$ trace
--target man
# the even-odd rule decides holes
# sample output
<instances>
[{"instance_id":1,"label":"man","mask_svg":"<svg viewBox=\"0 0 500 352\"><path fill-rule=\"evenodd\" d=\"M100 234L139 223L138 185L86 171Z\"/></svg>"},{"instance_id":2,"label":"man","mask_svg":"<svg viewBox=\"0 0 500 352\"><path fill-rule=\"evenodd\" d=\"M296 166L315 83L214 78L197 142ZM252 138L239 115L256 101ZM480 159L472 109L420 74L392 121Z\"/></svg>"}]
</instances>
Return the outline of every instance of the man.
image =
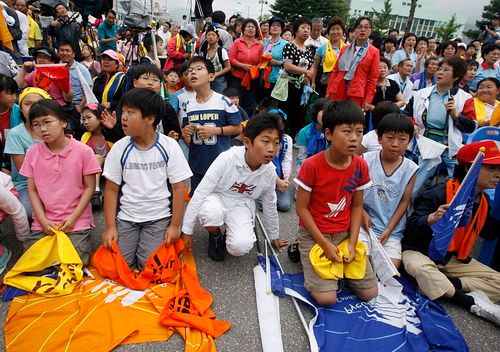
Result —
<instances>
[{"instance_id":1,"label":"man","mask_svg":"<svg viewBox=\"0 0 500 352\"><path fill-rule=\"evenodd\" d=\"M108 9L105 14L105 20L99 25L98 29L99 51L102 53L109 49L116 51L117 49L117 43L118 39L117 35L116 14L113 9Z\"/></svg>"},{"instance_id":2,"label":"man","mask_svg":"<svg viewBox=\"0 0 500 352\"><path fill-rule=\"evenodd\" d=\"M386 77L396 82L399 86L404 98L406 104L408 104L413 94L414 86L409 77L413 69L413 64L411 58L406 59L402 60L398 63L397 68L397 72Z\"/></svg>"},{"instance_id":3,"label":"man","mask_svg":"<svg viewBox=\"0 0 500 352\"><path fill-rule=\"evenodd\" d=\"M313 45L316 49L322 45L327 43L328 41L329 40L321 35L323 31L323 23L322 19L318 18L314 18L310 21L312 22L311 31L310 37L305 41L305 46Z\"/></svg>"},{"instance_id":4,"label":"man","mask_svg":"<svg viewBox=\"0 0 500 352\"><path fill-rule=\"evenodd\" d=\"M228 33L224 27L226 16L224 12L218 10L213 12L212 17L212 25L217 28L217 30L219 37L222 42L224 48L229 52L233 43L233 37ZM205 33L203 33L201 37L200 46L205 42Z\"/></svg>"},{"instance_id":5,"label":"man","mask_svg":"<svg viewBox=\"0 0 500 352\"><path fill-rule=\"evenodd\" d=\"M29 53L31 54L32 50L40 46L43 38L40 28L38 24L32 17L32 10L29 10L26 4L26 0L16 0L14 4L14 8L18 11L22 13L27 16L28 26L29 30L27 38L27 44Z\"/></svg>"},{"instance_id":6,"label":"man","mask_svg":"<svg viewBox=\"0 0 500 352\"><path fill-rule=\"evenodd\" d=\"M80 37L80 25L76 22L70 20L67 9L65 5L60 2L55 8L56 20L52 21L49 28L48 33L53 38L52 45L54 47L58 47L61 42L74 43L75 47L75 56L77 60L81 60L82 57L81 54L80 46L78 45Z\"/></svg>"},{"instance_id":7,"label":"man","mask_svg":"<svg viewBox=\"0 0 500 352\"><path fill-rule=\"evenodd\" d=\"M428 87L433 86L436 82L435 78L435 74L437 70L439 62L439 58L432 56L426 59L424 63L424 71L415 73L409 77L413 84L415 90L419 90Z\"/></svg>"},{"instance_id":8,"label":"man","mask_svg":"<svg viewBox=\"0 0 500 352\"><path fill-rule=\"evenodd\" d=\"M171 23L169 22L165 22L164 24L163 22L162 28L161 30L157 32L157 35L161 37L163 41L165 48L172 35L170 31L171 25Z\"/></svg>"},{"instance_id":9,"label":"man","mask_svg":"<svg viewBox=\"0 0 500 352\"><path fill-rule=\"evenodd\" d=\"M498 43L500 40L500 13L495 15L494 15L492 19L491 20L491 28L487 25L484 26L484 30L482 33L481 31L480 40L481 38L484 44Z\"/></svg>"}]
</instances>

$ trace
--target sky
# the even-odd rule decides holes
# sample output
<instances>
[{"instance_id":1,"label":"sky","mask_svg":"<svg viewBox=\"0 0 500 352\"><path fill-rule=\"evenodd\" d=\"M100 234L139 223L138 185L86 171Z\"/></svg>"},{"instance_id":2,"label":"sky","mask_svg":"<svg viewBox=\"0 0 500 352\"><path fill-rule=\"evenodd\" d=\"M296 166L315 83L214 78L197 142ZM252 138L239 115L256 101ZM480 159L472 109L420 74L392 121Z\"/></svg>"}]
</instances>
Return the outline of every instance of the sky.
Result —
<instances>
[{"instance_id":1,"label":"sky","mask_svg":"<svg viewBox=\"0 0 500 352\"><path fill-rule=\"evenodd\" d=\"M473 23L481 17L482 10L485 4L489 3L489 0L438 0L438 7L444 11L448 11L450 15L455 12L468 16L467 23ZM261 7L260 0L214 0L213 5L213 10L221 10L225 12L228 17L238 11L242 16L246 17L259 18ZM171 16L179 21L186 12L187 5L189 1L194 5L195 0L158 0L159 2L167 1L167 7ZM268 4L263 4L263 14L270 13L269 5L275 2L272 0L263 0Z\"/></svg>"}]
</instances>

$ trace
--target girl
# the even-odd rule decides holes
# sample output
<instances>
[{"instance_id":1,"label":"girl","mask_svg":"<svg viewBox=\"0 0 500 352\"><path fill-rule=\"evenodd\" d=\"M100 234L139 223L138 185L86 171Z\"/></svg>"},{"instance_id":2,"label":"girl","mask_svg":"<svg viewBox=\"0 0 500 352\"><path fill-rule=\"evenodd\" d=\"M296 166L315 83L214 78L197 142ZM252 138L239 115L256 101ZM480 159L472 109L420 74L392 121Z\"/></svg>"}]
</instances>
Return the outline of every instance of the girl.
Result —
<instances>
[{"instance_id":1,"label":"girl","mask_svg":"<svg viewBox=\"0 0 500 352\"><path fill-rule=\"evenodd\" d=\"M95 190L95 174L102 172L91 148L75 140L69 135L65 135L65 129L68 125L67 117L59 104L52 100L43 99L32 106L29 115L32 129L41 135L42 142L33 146L27 151L25 159L20 171L21 175L28 177L28 191L33 210L33 218L32 231L23 243L24 251L45 235L52 235L57 227L68 235L84 264L88 264L91 250L90 234L94 224L90 204L90 200Z\"/></svg>"},{"instance_id":2,"label":"girl","mask_svg":"<svg viewBox=\"0 0 500 352\"><path fill-rule=\"evenodd\" d=\"M82 50L82 55L84 60L81 63L85 65L88 69L92 77L93 78L97 76L101 71L101 66L99 62L95 60L95 53L91 46L87 44L85 44Z\"/></svg>"},{"instance_id":3,"label":"girl","mask_svg":"<svg viewBox=\"0 0 500 352\"><path fill-rule=\"evenodd\" d=\"M7 136L10 130L22 122L20 114L19 106L15 104L18 87L17 83L10 77L0 74L0 155L2 163L0 169L10 170L11 167L10 162L10 158L4 155L3 151L6 141Z\"/></svg>"},{"instance_id":4,"label":"girl","mask_svg":"<svg viewBox=\"0 0 500 352\"><path fill-rule=\"evenodd\" d=\"M91 147L100 166L103 168L105 159L113 144L107 141L106 140L101 131L101 122L100 117L104 110L103 105L92 103L86 105L82 111L82 118L83 124L87 132L85 132L81 138L81 142ZM100 207L102 204L102 193L100 189L100 179L101 173L96 173L96 184L95 191L92 197L91 202L92 206L96 208Z\"/></svg>"},{"instance_id":5,"label":"girl","mask_svg":"<svg viewBox=\"0 0 500 352\"><path fill-rule=\"evenodd\" d=\"M19 173L24 161L27 150L33 145L39 142L40 136L31 128L31 124L29 118L29 112L33 104L42 99L51 99L49 94L40 88L32 87L24 89L19 96L19 103L22 115L21 117L24 123L20 124L11 130L7 138L5 149L5 153L10 155L11 160L12 180L18 193L19 200L25 208L29 220L31 223L32 209L28 194L27 183L27 179Z\"/></svg>"},{"instance_id":6,"label":"girl","mask_svg":"<svg viewBox=\"0 0 500 352\"><path fill-rule=\"evenodd\" d=\"M206 40L200 49L201 55L209 60L214 64L215 72L215 77L212 83L212 88L215 92L222 93L226 87L226 80L225 75L231 70L231 66L227 50L222 47L222 43L220 40L219 34L216 27L209 25L206 31Z\"/></svg>"}]
</instances>

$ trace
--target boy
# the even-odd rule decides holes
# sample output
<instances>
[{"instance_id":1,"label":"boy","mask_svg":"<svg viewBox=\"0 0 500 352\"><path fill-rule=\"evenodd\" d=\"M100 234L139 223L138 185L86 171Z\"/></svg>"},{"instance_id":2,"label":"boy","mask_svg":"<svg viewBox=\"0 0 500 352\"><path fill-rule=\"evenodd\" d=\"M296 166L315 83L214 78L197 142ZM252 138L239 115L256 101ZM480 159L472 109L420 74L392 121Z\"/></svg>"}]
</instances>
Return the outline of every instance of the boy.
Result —
<instances>
[{"instance_id":1,"label":"boy","mask_svg":"<svg viewBox=\"0 0 500 352\"><path fill-rule=\"evenodd\" d=\"M196 93L196 97L189 100L186 106L186 117L182 120L184 142L189 146L189 165L194 174L191 180L191 197L210 165L222 151L229 149L232 135L238 135L241 131L241 115L235 105L226 97L212 90L210 84L214 79L215 71L212 62L202 57L193 57L188 64L188 72L191 84Z\"/></svg>"},{"instance_id":2,"label":"boy","mask_svg":"<svg viewBox=\"0 0 500 352\"><path fill-rule=\"evenodd\" d=\"M180 79L179 74L179 72L175 69L170 69L166 71L163 71L163 77L166 84L166 88L167 92L170 96L176 92L179 88Z\"/></svg>"},{"instance_id":3,"label":"boy","mask_svg":"<svg viewBox=\"0 0 500 352\"><path fill-rule=\"evenodd\" d=\"M225 89L224 88L223 95L229 98L236 107L237 107L241 114L243 121L248 120L248 115L244 109L240 106L240 100L239 93L236 88L229 87Z\"/></svg>"},{"instance_id":4,"label":"boy","mask_svg":"<svg viewBox=\"0 0 500 352\"><path fill-rule=\"evenodd\" d=\"M126 93L121 100L122 116L122 126L126 136L114 144L106 159L103 175L107 179L104 194L104 211L106 228L102 236L103 244L110 249L112 241L116 241L121 252L131 269L137 268L142 270L150 254L165 241L168 246L180 238L180 225L184 204L184 183L192 174L178 144L173 139L155 131L156 127L165 113L167 104L159 95L148 89L136 88Z\"/></svg>"},{"instance_id":5,"label":"boy","mask_svg":"<svg viewBox=\"0 0 500 352\"><path fill-rule=\"evenodd\" d=\"M367 232L370 227L383 245L397 269L401 262L401 242L408 209L415 180L415 176L418 166L412 161L403 156L412 138L414 131L413 123L407 116L400 113L391 113L384 116L377 127L378 140L383 150L364 153L363 158L367 162L372 181L371 186L364 191L363 227L366 231L362 229L360 233L360 238L367 247L367 255L370 255L370 241Z\"/></svg>"},{"instance_id":6,"label":"boy","mask_svg":"<svg viewBox=\"0 0 500 352\"><path fill-rule=\"evenodd\" d=\"M244 147L234 147L220 154L207 171L187 207L182 229L183 237L187 248L191 250L193 229L197 217L209 234L209 244L208 253L209 257L216 261L222 261L225 256L225 246L230 254L236 256L244 255L251 250L256 239L254 231L255 205L255 200L261 197L263 205L263 216L268 227L269 238L273 240L274 246L278 249L286 245L288 241L279 239L279 224L276 203L275 183L276 173L271 161L278 151L282 132L280 126L279 118L275 115L265 113L256 116L249 120L245 128ZM225 225L227 232L223 236L220 227Z\"/></svg>"},{"instance_id":7,"label":"boy","mask_svg":"<svg viewBox=\"0 0 500 352\"><path fill-rule=\"evenodd\" d=\"M348 239L349 258L344 259L344 265L354 261L363 208L363 190L369 187L371 183L366 162L354 153L363 135L364 114L360 107L350 101L332 101L323 110L323 125L325 136L331 144L328 149L311 157L304 162L295 181L298 185L296 208L300 226L298 234L300 256L304 271L305 287L320 306L328 306L336 303L337 280L320 278L314 270L309 257L312 248L316 243L323 249L325 257L332 261L342 262L337 246L343 241ZM376 296L378 291L376 277L370 264L367 260L364 279L357 280L347 279L348 283L355 293L363 300L370 300Z\"/></svg>"}]
</instances>

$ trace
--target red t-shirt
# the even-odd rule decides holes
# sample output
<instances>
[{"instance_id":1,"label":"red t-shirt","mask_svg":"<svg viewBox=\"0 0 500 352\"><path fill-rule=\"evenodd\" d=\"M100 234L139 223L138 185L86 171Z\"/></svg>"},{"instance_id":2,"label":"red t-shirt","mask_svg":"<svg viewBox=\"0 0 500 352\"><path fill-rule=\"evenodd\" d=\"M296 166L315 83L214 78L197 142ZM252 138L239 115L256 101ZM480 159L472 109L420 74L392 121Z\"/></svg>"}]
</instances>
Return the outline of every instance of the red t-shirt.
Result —
<instances>
[{"instance_id":1,"label":"red t-shirt","mask_svg":"<svg viewBox=\"0 0 500 352\"><path fill-rule=\"evenodd\" d=\"M10 116L11 110L10 108L4 113L0 114L0 140L4 145L6 141L6 133L10 128Z\"/></svg>"},{"instance_id":2,"label":"red t-shirt","mask_svg":"<svg viewBox=\"0 0 500 352\"><path fill-rule=\"evenodd\" d=\"M310 200L308 208L317 226L322 233L332 233L347 232L350 226L351 201L355 191L362 190L368 188L371 183L368 168L366 161L357 155L354 155L351 163L347 169L341 170L335 169L327 163L326 159L325 150L307 159L302 166L295 182L305 190L311 193ZM304 226L300 219L299 224Z\"/></svg>"}]
</instances>

